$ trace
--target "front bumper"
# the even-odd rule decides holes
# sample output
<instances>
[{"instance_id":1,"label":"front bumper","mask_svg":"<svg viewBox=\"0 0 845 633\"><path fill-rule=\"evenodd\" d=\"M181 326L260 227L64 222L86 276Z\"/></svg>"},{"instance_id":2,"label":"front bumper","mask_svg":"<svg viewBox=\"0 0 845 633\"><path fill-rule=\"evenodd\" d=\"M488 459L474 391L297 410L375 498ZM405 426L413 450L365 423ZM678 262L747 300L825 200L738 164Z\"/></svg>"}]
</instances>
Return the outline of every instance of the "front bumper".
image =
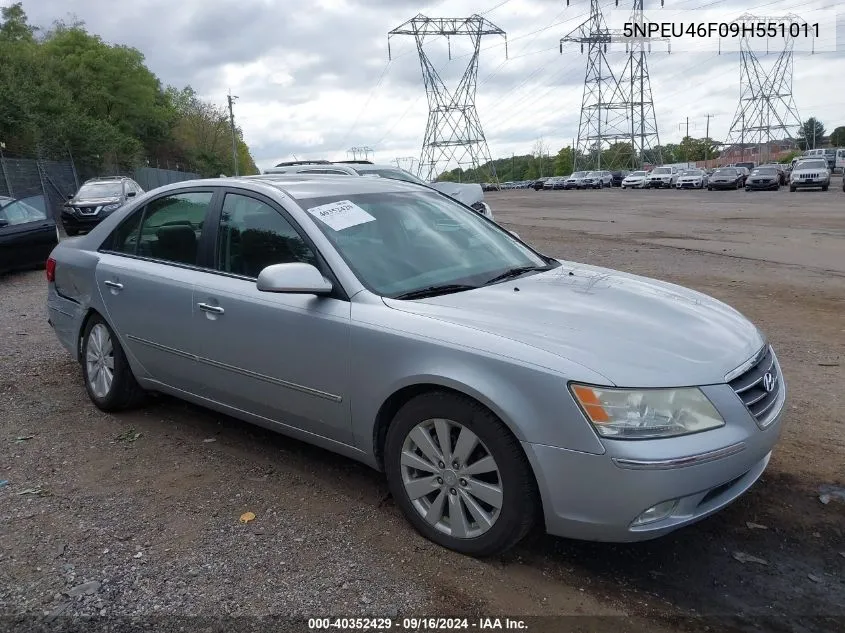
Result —
<instances>
[{"instance_id":1,"label":"front bumper","mask_svg":"<svg viewBox=\"0 0 845 633\"><path fill-rule=\"evenodd\" d=\"M77 229L88 229L92 228L101 222L116 210L106 211L101 211L94 215L87 215L70 212L62 208L61 215L61 220L64 226Z\"/></svg>"},{"instance_id":2,"label":"front bumper","mask_svg":"<svg viewBox=\"0 0 845 633\"><path fill-rule=\"evenodd\" d=\"M770 190L779 189L780 185L778 180L773 181L755 182L748 180L745 185L746 189L753 190Z\"/></svg>"},{"instance_id":3,"label":"front bumper","mask_svg":"<svg viewBox=\"0 0 845 633\"><path fill-rule=\"evenodd\" d=\"M639 181L634 181L632 182L628 181L628 182L624 181L621 183L621 187L628 188L645 188L645 182L641 180Z\"/></svg>"},{"instance_id":4,"label":"front bumper","mask_svg":"<svg viewBox=\"0 0 845 633\"><path fill-rule=\"evenodd\" d=\"M713 182L711 181L708 185L709 188L716 189L736 189L740 184L736 182L730 181L732 182Z\"/></svg>"},{"instance_id":5,"label":"front bumper","mask_svg":"<svg viewBox=\"0 0 845 633\"><path fill-rule=\"evenodd\" d=\"M831 180L815 179L803 179L795 181L789 183L791 187L800 188L813 188L820 187L829 186Z\"/></svg>"},{"instance_id":6,"label":"front bumper","mask_svg":"<svg viewBox=\"0 0 845 633\"><path fill-rule=\"evenodd\" d=\"M582 182L566 182L562 185L564 189L579 189L583 187L584 186Z\"/></svg>"},{"instance_id":7,"label":"front bumper","mask_svg":"<svg viewBox=\"0 0 845 633\"><path fill-rule=\"evenodd\" d=\"M671 188L672 184L670 180L662 181L664 180L660 180L655 179L655 180L648 180L646 186L650 188Z\"/></svg>"},{"instance_id":8,"label":"front bumper","mask_svg":"<svg viewBox=\"0 0 845 633\"><path fill-rule=\"evenodd\" d=\"M603 440L606 450L604 455L589 454L545 445L522 442L536 476L544 509L546 529L552 535L585 540L612 542L629 542L653 539L700 520L730 504L750 488L764 472L781 431L786 391L785 382L778 397L778 416L762 431L729 385L704 386L703 390L728 422L722 428L678 438L633 441ZM672 500L677 502L670 515L651 523L635 526L634 521L648 508Z\"/></svg>"}]
</instances>

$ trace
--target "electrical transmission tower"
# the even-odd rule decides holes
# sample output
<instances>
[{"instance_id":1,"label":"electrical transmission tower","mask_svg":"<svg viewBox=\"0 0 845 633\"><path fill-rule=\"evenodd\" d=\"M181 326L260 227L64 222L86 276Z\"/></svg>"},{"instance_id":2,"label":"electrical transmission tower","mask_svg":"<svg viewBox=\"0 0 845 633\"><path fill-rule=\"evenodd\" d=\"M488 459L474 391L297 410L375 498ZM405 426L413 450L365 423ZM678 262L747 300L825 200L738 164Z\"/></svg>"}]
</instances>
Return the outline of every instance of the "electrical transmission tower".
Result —
<instances>
[{"instance_id":1,"label":"electrical transmission tower","mask_svg":"<svg viewBox=\"0 0 845 633\"><path fill-rule=\"evenodd\" d=\"M580 119L574 159L574 170L602 168L603 164L618 168L638 168L648 157L651 162L661 163L663 158L659 154L659 138L646 58L654 41L669 41L665 38L652 38L634 33L634 37L625 37L622 29L608 29L599 0L590 0L590 17L560 41L560 51L562 55L564 43L579 43L582 53L587 45L587 61ZM606 56L610 46L615 43L626 44L627 60L621 74L617 78ZM643 24L643 0L634 0L630 22Z\"/></svg>"},{"instance_id":2,"label":"electrical transmission tower","mask_svg":"<svg viewBox=\"0 0 845 633\"><path fill-rule=\"evenodd\" d=\"M414 35L429 106L429 115L417 170L418 177L428 181L436 179L450 164L473 169L490 182L499 182L476 108L477 75L481 40L485 35L500 35L505 37L505 51L507 57L507 39L504 31L479 15L474 15L468 18L429 18L419 14L388 33L388 51L390 59L390 37L397 35ZM468 36L473 44L473 51L462 77L454 91L448 89L423 48L426 36L446 36L451 60L451 36Z\"/></svg>"},{"instance_id":3,"label":"electrical transmission tower","mask_svg":"<svg viewBox=\"0 0 845 633\"><path fill-rule=\"evenodd\" d=\"M792 92L794 37L789 36L789 24L806 23L801 18L793 14L781 17L765 17L746 14L737 18L736 22L755 23L759 21L766 23L785 23L787 26L782 48L768 71L763 66L752 46L754 38L743 37L740 43L740 100L732 122L726 143L729 151L739 145L744 160L746 146L758 146L760 160L767 159L773 141L795 141L792 131L801 128L801 122Z\"/></svg>"},{"instance_id":4,"label":"electrical transmission tower","mask_svg":"<svg viewBox=\"0 0 845 633\"><path fill-rule=\"evenodd\" d=\"M417 157L398 157L394 159L397 168L402 169L410 173L414 173L414 166L417 161Z\"/></svg>"},{"instance_id":5,"label":"electrical transmission tower","mask_svg":"<svg viewBox=\"0 0 845 633\"><path fill-rule=\"evenodd\" d=\"M347 155L352 155L352 160L369 160L369 156L373 153L373 148L366 146L361 147L352 147L347 150Z\"/></svg>"}]
</instances>

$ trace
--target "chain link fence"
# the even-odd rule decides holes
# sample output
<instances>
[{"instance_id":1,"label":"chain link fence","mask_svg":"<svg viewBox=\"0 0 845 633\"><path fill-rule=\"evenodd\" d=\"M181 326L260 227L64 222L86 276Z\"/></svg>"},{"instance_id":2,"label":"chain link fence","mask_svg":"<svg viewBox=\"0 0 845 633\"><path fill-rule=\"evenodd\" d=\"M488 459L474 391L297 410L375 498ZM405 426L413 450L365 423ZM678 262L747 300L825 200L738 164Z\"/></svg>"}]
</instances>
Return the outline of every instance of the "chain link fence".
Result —
<instances>
[{"instance_id":1,"label":"chain link fence","mask_svg":"<svg viewBox=\"0 0 845 633\"><path fill-rule=\"evenodd\" d=\"M47 212L58 222L63 204L77 191L84 180L78 173L71 156L66 160L51 160L11 157L0 154L0 195L16 199L43 196ZM140 167L127 173L102 175L124 175L134 179L146 192L167 184L201 178L197 173L150 167Z\"/></svg>"}]
</instances>

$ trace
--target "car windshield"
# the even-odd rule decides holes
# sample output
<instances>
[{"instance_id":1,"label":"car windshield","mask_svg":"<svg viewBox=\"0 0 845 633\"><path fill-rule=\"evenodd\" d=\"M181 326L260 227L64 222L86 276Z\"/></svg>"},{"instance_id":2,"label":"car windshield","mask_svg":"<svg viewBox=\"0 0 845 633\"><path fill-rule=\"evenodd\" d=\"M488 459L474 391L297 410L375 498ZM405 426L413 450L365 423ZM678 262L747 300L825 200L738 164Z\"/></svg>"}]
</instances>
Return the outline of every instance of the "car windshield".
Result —
<instances>
[{"instance_id":1,"label":"car windshield","mask_svg":"<svg viewBox=\"0 0 845 633\"><path fill-rule=\"evenodd\" d=\"M476 287L509 270L520 268L544 268L551 265L544 258L515 239L504 229L446 197L432 192L420 191L353 195L298 199L298 203L314 218L314 223L333 245L365 287L381 296L394 297L436 286L458 285Z\"/></svg>"},{"instance_id":2,"label":"car windshield","mask_svg":"<svg viewBox=\"0 0 845 633\"><path fill-rule=\"evenodd\" d=\"M704 173L700 170L696 170L692 169L694 170L687 170L682 174L685 176L700 176Z\"/></svg>"},{"instance_id":3,"label":"car windshield","mask_svg":"<svg viewBox=\"0 0 845 633\"><path fill-rule=\"evenodd\" d=\"M96 182L83 184L77 194L77 198L112 198L121 196L123 191L121 182Z\"/></svg>"},{"instance_id":4,"label":"car windshield","mask_svg":"<svg viewBox=\"0 0 845 633\"><path fill-rule=\"evenodd\" d=\"M796 169L827 169L827 164L824 160L815 160L808 160L799 162L796 166Z\"/></svg>"},{"instance_id":5,"label":"car windshield","mask_svg":"<svg viewBox=\"0 0 845 633\"><path fill-rule=\"evenodd\" d=\"M761 167L753 170L752 175L777 175L777 169L773 167Z\"/></svg>"},{"instance_id":6,"label":"car windshield","mask_svg":"<svg viewBox=\"0 0 845 633\"><path fill-rule=\"evenodd\" d=\"M645 176L647 172L643 171L636 171L632 173L628 176L635 177L640 177Z\"/></svg>"},{"instance_id":7,"label":"car windshield","mask_svg":"<svg viewBox=\"0 0 845 633\"><path fill-rule=\"evenodd\" d=\"M570 177L571 178L582 178L586 176L587 172L586 172L581 171L573 173Z\"/></svg>"},{"instance_id":8,"label":"car windshield","mask_svg":"<svg viewBox=\"0 0 845 633\"><path fill-rule=\"evenodd\" d=\"M655 168L652 173L659 175L662 174L667 174L672 172L669 168Z\"/></svg>"},{"instance_id":9,"label":"car windshield","mask_svg":"<svg viewBox=\"0 0 845 633\"><path fill-rule=\"evenodd\" d=\"M371 169L355 167L355 170L362 175L377 175L384 178L398 180L418 184L426 185L426 183L412 174L402 169L378 168Z\"/></svg>"},{"instance_id":10,"label":"car windshield","mask_svg":"<svg viewBox=\"0 0 845 633\"><path fill-rule=\"evenodd\" d=\"M737 175L737 170L733 168L724 168L716 170L713 175L720 175L733 177Z\"/></svg>"}]
</instances>

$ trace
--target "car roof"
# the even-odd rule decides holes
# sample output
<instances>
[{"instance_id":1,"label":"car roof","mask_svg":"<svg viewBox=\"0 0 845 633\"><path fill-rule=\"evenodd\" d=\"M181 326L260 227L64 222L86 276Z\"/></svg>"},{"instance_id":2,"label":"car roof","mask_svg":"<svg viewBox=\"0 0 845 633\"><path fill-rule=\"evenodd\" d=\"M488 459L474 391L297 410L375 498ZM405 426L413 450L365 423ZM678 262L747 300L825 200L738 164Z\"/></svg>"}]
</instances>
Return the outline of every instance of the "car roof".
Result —
<instances>
[{"instance_id":1,"label":"car roof","mask_svg":"<svg viewBox=\"0 0 845 633\"><path fill-rule=\"evenodd\" d=\"M191 187L213 185L224 186L236 183L270 186L295 199L329 196L422 191L432 191L432 189L412 183L393 179L371 177L351 178L345 175L295 174L266 174L251 176L184 181L180 184Z\"/></svg>"}]
</instances>

